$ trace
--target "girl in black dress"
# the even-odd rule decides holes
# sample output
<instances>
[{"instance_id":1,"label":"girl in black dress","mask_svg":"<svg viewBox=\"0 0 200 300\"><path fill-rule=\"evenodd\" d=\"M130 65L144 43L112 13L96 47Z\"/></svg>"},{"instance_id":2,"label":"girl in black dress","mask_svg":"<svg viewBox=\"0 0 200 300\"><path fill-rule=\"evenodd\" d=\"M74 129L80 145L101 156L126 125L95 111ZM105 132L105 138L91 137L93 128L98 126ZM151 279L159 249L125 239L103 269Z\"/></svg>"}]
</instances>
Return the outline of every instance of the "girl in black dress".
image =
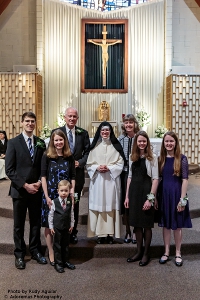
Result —
<instances>
[{"instance_id":1,"label":"girl in black dress","mask_svg":"<svg viewBox=\"0 0 200 300\"><path fill-rule=\"evenodd\" d=\"M124 203L126 208L129 208L129 219L130 225L134 227L136 236L137 246L137 252L134 256L127 259L127 262L134 262L140 260L139 265L144 266L148 264L149 260L149 251L152 235L152 229L154 226L154 206L157 207L157 202L155 198L158 182L158 164L157 157L152 152L148 135L145 131L139 131L135 136L131 154L129 161L129 173L127 183L126 198ZM144 240L144 253L143 250L143 238Z\"/></svg>"},{"instance_id":2,"label":"girl in black dress","mask_svg":"<svg viewBox=\"0 0 200 300\"><path fill-rule=\"evenodd\" d=\"M46 242L49 252L49 257L50 263L53 267L54 265L53 240L52 237L48 222L49 206L50 208L52 204L52 200L58 197L58 191L57 193L58 183L62 180L68 180L71 184L72 188L70 189L70 193L73 199L74 194L75 180L75 162L70 150L67 139L64 133L59 128L52 133L51 137L47 151L44 153L41 164L41 175L42 185L44 193L43 195L42 212L42 226L45 227L45 231L44 231Z\"/></svg>"}]
</instances>

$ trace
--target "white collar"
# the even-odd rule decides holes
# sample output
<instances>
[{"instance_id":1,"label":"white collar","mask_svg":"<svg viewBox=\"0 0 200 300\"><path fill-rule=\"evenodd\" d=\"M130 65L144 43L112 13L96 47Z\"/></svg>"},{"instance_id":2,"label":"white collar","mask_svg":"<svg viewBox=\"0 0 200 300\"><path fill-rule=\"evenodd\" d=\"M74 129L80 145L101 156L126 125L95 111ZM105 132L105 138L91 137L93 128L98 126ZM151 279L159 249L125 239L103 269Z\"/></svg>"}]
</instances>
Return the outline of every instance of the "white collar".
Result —
<instances>
[{"instance_id":1,"label":"white collar","mask_svg":"<svg viewBox=\"0 0 200 300\"><path fill-rule=\"evenodd\" d=\"M67 133L68 134L71 129L71 131L74 135L75 133L75 125L74 128L70 129L69 129L67 125L65 125Z\"/></svg>"},{"instance_id":2,"label":"white collar","mask_svg":"<svg viewBox=\"0 0 200 300\"><path fill-rule=\"evenodd\" d=\"M22 132L22 134L26 142L28 141L29 136L26 135L25 132ZM29 138L31 138L33 144L33 135Z\"/></svg>"}]
</instances>

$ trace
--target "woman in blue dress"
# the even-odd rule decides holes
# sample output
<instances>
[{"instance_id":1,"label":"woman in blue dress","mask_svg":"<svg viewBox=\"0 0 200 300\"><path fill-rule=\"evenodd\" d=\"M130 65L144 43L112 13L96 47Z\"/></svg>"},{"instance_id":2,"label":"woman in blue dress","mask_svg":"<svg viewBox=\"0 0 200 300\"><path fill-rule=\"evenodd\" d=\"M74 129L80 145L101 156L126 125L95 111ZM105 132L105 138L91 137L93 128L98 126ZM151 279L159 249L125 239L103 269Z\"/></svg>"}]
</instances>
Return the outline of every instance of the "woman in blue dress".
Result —
<instances>
[{"instance_id":1,"label":"woman in blue dress","mask_svg":"<svg viewBox=\"0 0 200 300\"><path fill-rule=\"evenodd\" d=\"M52 200L58 197L57 187L59 182L65 179L70 182L72 187L70 191L72 197L74 196L75 176L75 162L70 150L67 139L64 133L59 129L54 131L52 135L46 152L44 153L41 164L41 175L42 187L44 192L43 196L42 209L42 227L45 227L45 231L44 231L46 243L49 251L49 257L50 263L53 267L54 265L53 240L49 227L48 222L49 207L52 205Z\"/></svg>"},{"instance_id":2,"label":"woman in blue dress","mask_svg":"<svg viewBox=\"0 0 200 300\"><path fill-rule=\"evenodd\" d=\"M187 195L188 177L188 162L185 155L181 154L178 138L174 132L170 131L164 134L164 136L161 147L161 151L159 159L159 170L161 178L157 193L159 216L158 225L163 228L163 236L165 248L164 255L160 258L159 263L164 265L169 260L171 231L173 230L176 249L175 264L177 266L182 266L183 261L181 255L182 228L191 228L192 225L189 213L189 208Z\"/></svg>"}]
</instances>

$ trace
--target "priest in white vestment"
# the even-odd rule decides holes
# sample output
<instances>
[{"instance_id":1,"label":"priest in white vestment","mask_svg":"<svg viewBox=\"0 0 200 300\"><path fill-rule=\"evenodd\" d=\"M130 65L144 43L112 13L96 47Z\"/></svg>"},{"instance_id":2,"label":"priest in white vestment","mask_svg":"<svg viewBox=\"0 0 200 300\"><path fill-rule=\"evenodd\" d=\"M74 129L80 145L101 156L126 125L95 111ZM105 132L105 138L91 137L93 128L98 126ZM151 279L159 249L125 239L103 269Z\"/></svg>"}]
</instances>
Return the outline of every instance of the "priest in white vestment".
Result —
<instances>
[{"instance_id":1,"label":"priest in white vestment","mask_svg":"<svg viewBox=\"0 0 200 300\"><path fill-rule=\"evenodd\" d=\"M95 135L88 158L86 166L90 178L89 197L88 229L87 236L90 237L98 236L97 243L101 244L106 242L112 245L113 241L113 236L120 239L120 227L121 223L120 208L120 202L121 190L120 177L124 164L124 154L121 145L115 136L111 125L107 122L102 122L99 127Z\"/></svg>"}]
</instances>

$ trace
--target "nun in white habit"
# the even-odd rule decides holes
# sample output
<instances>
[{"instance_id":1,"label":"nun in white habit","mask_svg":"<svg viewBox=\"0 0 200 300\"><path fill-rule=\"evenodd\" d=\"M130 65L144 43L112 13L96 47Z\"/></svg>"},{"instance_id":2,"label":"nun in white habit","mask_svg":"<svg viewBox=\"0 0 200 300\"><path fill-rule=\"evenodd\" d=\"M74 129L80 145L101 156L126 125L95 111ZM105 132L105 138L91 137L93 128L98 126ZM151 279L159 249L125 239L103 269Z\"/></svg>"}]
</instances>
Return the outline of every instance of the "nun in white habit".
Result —
<instances>
[{"instance_id":1,"label":"nun in white habit","mask_svg":"<svg viewBox=\"0 0 200 300\"><path fill-rule=\"evenodd\" d=\"M97 243L101 244L106 242L112 245L113 241L113 236L120 239L120 227L121 223L120 208L120 202L121 190L120 177L124 164L125 159L123 150L121 145L115 136L111 125L107 122L102 122L98 128L91 146L91 150L89 154L86 166L90 178L89 197L88 229L87 236L90 237L98 236Z\"/></svg>"}]
</instances>

